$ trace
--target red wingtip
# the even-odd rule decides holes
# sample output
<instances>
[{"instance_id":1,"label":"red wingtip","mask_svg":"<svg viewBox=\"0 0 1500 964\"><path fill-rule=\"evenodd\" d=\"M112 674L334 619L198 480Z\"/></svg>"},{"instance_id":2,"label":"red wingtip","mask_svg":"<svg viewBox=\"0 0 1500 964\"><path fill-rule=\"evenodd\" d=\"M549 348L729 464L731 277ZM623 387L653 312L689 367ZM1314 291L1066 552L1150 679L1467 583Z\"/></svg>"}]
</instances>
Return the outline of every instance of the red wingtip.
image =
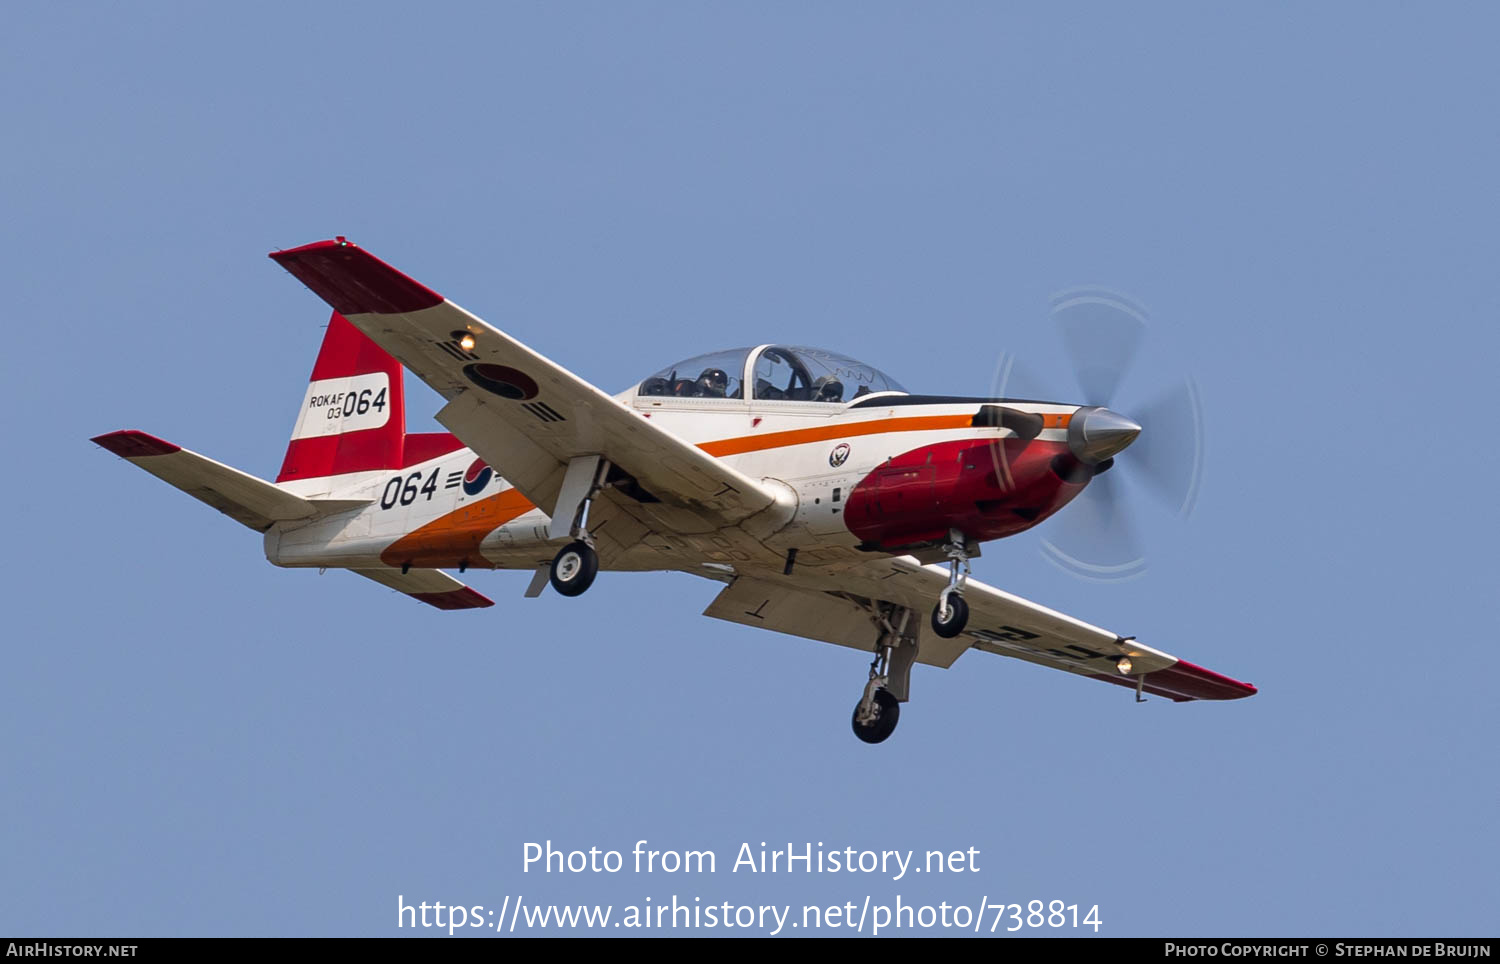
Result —
<instances>
[{"instance_id":1,"label":"red wingtip","mask_svg":"<svg viewBox=\"0 0 1500 964\"><path fill-rule=\"evenodd\" d=\"M350 242L341 237L289 249L270 252L268 256L287 270L341 314L400 313L422 310L443 303L443 297Z\"/></svg>"},{"instance_id":2,"label":"red wingtip","mask_svg":"<svg viewBox=\"0 0 1500 964\"><path fill-rule=\"evenodd\" d=\"M494 605L493 601L469 587L459 589L433 593L411 593L413 598L442 610L457 610L489 607Z\"/></svg>"},{"instance_id":3,"label":"red wingtip","mask_svg":"<svg viewBox=\"0 0 1500 964\"><path fill-rule=\"evenodd\" d=\"M1144 691L1156 695L1166 697L1178 702L1196 700L1226 700L1246 698L1258 694L1258 688L1254 685L1233 679L1185 661L1180 660L1168 668L1147 673L1144 678ZM1127 677L1114 674L1098 674L1095 678L1117 685L1133 688L1137 686L1136 677Z\"/></svg>"},{"instance_id":4,"label":"red wingtip","mask_svg":"<svg viewBox=\"0 0 1500 964\"><path fill-rule=\"evenodd\" d=\"M122 430L94 437L90 440L113 453L124 458L136 458L150 456L168 455L181 451L180 447L143 432L132 430Z\"/></svg>"},{"instance_id":5,"label":"red wingtip","mask_svg":"<svg viewBox=\"0 0 1500 964\"><path fill-rule=\"evenodd\" d=\"M1234 679L1180 659L1177 664L1165 672L1172 674L1176 688L1200 699L1237 699L1252 696L1258 693L1258 688L1251 684Z\"/></svg>"}]
</instances>

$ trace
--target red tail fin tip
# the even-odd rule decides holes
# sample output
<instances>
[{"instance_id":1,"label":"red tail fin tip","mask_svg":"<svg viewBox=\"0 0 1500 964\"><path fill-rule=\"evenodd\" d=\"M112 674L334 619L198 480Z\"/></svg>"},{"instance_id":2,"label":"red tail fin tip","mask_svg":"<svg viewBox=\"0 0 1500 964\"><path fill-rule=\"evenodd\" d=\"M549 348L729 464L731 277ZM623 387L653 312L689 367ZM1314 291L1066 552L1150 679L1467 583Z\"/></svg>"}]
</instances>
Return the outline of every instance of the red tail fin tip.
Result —
<instances>
[{"instance_id":1,"label":"red tail fin tip","mask_svg":"<svg viewBox=\"0 0 1500 964\"><path fill-rule=\"evenodd\" d=\"M333 312L323 341L277 482L401 468L404 463L405 418L402 366L339 313Z\"/></svg>"}]
</instances>

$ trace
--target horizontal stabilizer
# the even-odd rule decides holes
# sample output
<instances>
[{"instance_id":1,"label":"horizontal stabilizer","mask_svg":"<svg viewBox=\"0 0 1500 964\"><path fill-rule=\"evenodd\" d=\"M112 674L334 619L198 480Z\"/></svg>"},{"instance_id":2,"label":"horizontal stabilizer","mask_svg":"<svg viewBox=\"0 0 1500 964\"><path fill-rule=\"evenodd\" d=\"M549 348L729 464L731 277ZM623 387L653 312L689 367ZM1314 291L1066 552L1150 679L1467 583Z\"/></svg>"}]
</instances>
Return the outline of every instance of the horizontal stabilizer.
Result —
<instances>
[{"instance_id":1,"label":"horizontal stabilizer","mask_svg":"<svg viewBox=\"0 0 1500 964\"><path fill-rule=\"evenodd\" d=\"M406 594L419 601L442 610L485 608L494 605L492 601L455 578L439 570L427 569L413 569L403 574L398 568L385 569L356 569L350 570L382 585Z\"/></svg>"},{"instance_id":2,"label":"horizontal stabilizer","mask_svg":"<svg viewBox=\"0 0 1500 964\"><path fill-rule=\"evenodd\" d=\"M140 431L124 430L93 437L93 442L252 529L263 532L277 522L301 520L366 504L362 501L323 501L303 499L280 488L274 484Z\"/></svg>"}]
</instances>

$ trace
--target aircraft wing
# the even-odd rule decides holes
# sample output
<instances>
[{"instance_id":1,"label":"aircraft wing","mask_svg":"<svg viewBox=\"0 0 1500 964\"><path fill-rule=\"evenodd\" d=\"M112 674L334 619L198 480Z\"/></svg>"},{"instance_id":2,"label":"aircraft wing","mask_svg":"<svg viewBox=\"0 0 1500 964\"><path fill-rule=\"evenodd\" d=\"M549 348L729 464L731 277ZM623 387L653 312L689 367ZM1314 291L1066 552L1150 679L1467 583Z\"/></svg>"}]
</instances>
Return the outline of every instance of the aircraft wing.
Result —
<instances>
[{"instance_id":1,"label":"aircraft wing","mask_svg":"<svg viewBox=\"0 0 1500 964\"><path fill-rule=\"evenodd\" d=\"M798 569L792 576L742 575L720 593L704 614L735 622L872 651L877 632L868 615L872 601L904 605L918 613L918 662L946 667L971 648L1133 688L1141 675L1144 691L1177 701L1238 699L1256 694L1256 687L1203 668L1132 639L1092 625L972 579L964 592L971 613L964 635L948 640L932 632L928 615L949 578L945 566L924 566L909 555L840 570ZM1121 674L1117 660L1129 657L1132 675Z\"/></svg>"},{"instance_id":2,"label":"aircraft wing","mask_svg":"<svg viewBox=\"0 0 1500 964\"><path fill-rule=\"evenodd\" d=\"M661 502L681 511L675 524L680 531L710 531L736 523L772 505L776 497L767 487L675 436L581 378L350 243L339 239L271 253L272 258L449 401L436 417L535 504L552 516L571 460L599 455L630 478L610 477L642 503ZM460 341L466 334L473 337L472 348Z\"/></svg>"}]
</instances>

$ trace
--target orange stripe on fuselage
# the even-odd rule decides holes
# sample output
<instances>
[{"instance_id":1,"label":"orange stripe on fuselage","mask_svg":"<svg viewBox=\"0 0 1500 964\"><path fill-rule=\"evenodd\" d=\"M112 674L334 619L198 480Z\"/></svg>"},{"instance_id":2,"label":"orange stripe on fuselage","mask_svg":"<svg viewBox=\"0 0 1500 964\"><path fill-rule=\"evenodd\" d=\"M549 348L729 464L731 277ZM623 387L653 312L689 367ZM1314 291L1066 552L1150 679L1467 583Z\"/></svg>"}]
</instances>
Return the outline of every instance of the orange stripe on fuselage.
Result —
<instances>
[{"instance_id":1,"label":"orange stripe on fuselage","mask_svg":"<svg viewBox=\"0 0 1500 964\"><path fill-rule=\"evenodd\" d=\"M480 543L490 532L536 507L515 489L509 489L443 515L395 541L381 553L382 561L395 567L406 564L427 568L450 568L489 565L479 551ZM698 443L698 447L711 456L720 457L810 443L877 434L970 428L974 422L971 414L887 418L766 433ZM1066 428L1070 415L1044 415L1046 428Z\"/></svg>"},{"instance_id":2,"label":"orange stripe on fuselage","mask_svg":"<svg viewBox=\"0 0 1500 964\"><path fill-rule=\"evenodd\" d=\"M456 568L460 566L489 566L488 562L480 552L480 543L492 531L532 509L534 505L517 490L511 488L459 508L424 525L395 541L381 553L381 560L391 566L411 565L423 568Z\"/></svg>"},{"instance_id":3,"label":"orange stripe on fuselage","mask_svg":"<svg viewBox=\"0 0 1500 964\"><path fill-rule=\"evenodd\" d=\"M697 446L707 453L719 457L801 444L877 434L972 427L974 417L971 413L955 415L898 417L766 433L701 443Z\"/></svg>"}]
</instances>

